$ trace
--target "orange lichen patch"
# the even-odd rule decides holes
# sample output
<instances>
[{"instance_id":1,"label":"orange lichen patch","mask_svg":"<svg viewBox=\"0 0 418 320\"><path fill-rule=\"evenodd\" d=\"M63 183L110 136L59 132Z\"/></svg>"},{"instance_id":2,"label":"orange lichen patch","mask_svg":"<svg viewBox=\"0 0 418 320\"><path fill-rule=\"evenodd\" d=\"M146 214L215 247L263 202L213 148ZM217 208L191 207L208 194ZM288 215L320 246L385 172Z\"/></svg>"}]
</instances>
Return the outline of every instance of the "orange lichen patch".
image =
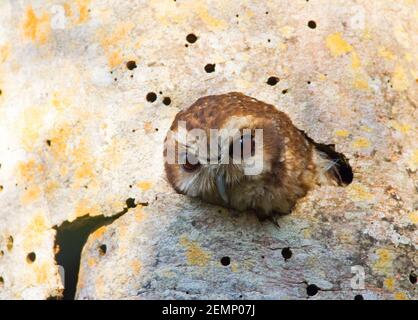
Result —
<instances>
[{"instance_id":1,"label":"orange lichen patch","mask_svg":"<svg viewBox=\"0 0 418 320\"><path fill-rule=\"evenodd\" d=\"M344 138L349 136L350 132L349 131L344 129L339 129L341 130L336 130L335 133L336 136L340 137L344 137Z\"/></svg>"},{"instance_id":2,"label":"orange lichen patch","mask_svg":"<svg viewBox=\"0 0 418 320\"><path fill-rule=\"evenodd\" d=\"M5 44L0 46L0 64L5 62L8 58L10 54L10 46L9 44Z\"/></svg>"},{"instance_id":3,"label":"orange lichen patch","mask_svg":"<svg viewBox=\"0 0 418 320\"><path fill-rule=\"evenodd\" d=\"M46 284L51 276L53 276L49 273L51 273L50 266L47 262L43 262L42 264L34 264L34 269L33 269L36 276L36 283L40 285L41 284Z\"/></svg>"},{"instance_id":4,"label":"orange lichen patch","mask_svg":"<svg viewBox=\"0 0 418 320\"><path fill-rule=\"evenodd\" d=\"M370 142L367 138L361 137L360 137L355 140L354 140L352 144L354 148L368 148L370 146Z\"/></svg>"},{"instance_id":5,"label":"orange lichen patch","mask_svg":"<svg viewBox=\"0 0 418 320\"><path fill-rule=\"evenodd\" d=\"M79 17L77 22L81 24L87 21L89 17L88 7L90 4L90 0L76 0L76 5L77 3L79 13Z\"/></svg>"},{"instance_id":6,"label":"orange lichen patch","mask_svg":"<svg viewBox=\"0 0 418 320\"><path fill-rule=\"evenodd\" d=\"M24 237L22 244L25 251L30 251L34 248L42 245L45 240L51 227L49 222L43 212L38 212L31 221L25 228L23 233Z\"/></svg>"},{"instance_id":7,"label":"orange lichen patch","mask_svg":"<svg viewBox=\"0 0 418 320\"><path fill-rule=\"evenodd\" d=\"M135 219L138 222L140 222L145 218L145 214L143 210L142 206L138 205L135 209L134 211Z\"/></svg>"},{"instance_id":8,"label":"orange lichen patch","mask_svg":"<svg viewBox=\"0 0 418 320\"><path fill-rule=\"evenodd\" d=\"M23 27L23 33L25 37L31 39L32 41L36 41L41 44L43 44L47 41L51 31L50 22L50 16L45 12L38 18L35 13L32 7L30 5L26 10L25 18L24 19L22 29Z\"/></svg>"},{"instance_id":9,"label":"orange lichen patch","mask_svg":"<svg viewBox=\"0 0 418 320\"><path fill-rule=\"evenodd\" d=\"M104 293L105 287L105 282L103 276L99 276L95 281L95 286L96 295L94 295L98 298L102 297Z\"/></svg>"},{"instance_id":10,"label":"orange lichen patch","mask_svg":"<svg viewBox=\"0 0 418 320\"><path fill-rule=\"evenodd\" d=\"M153 132L154 130L151 122L147 121L144 123L144 127L143 125L145 133L147 133L148 134Z\"/></svg>"},{"instance_id":11,"label":"orange lichen patch","mask_svg":"<svg viewBox=\"0 0 418 320\"><path fill-rule=\"evenodd\" d=\"M114 68L121 64L123 61L122 54L121 56L121 51L118 49L107 53L107 57L109 66L113 69Z\"/></svg>"},{"instance_id":12,"label":"orange lichen patch","mask_svg":"<svg viewBox=\"0 0 418 320\"><path fill-rule=\"evenodd\" d=\"M408 299L407 295L403 292L396 292L394 295L394 299L397 300L408 300Z\"/></svg>"},{"instance_id":13,"label":"orange lichen patch","mask_svg":"<svg viewBox=\"0 0 418 320\"><path fill-rule=\"evenodd\" d=\"M77 167L74 172L73 178L73 182L72 187L74 188L78 188L94 179L96 175L94 171L94 160L89 151L89 148L87 144L86 140L82 139L79 143L74 149L72 155L74 159L74 163Z\"/></svg>"},{"instance_id":14,"label":"orange lichen patch","mask_svg":"<svg viewBox=\"0 0 418 320\"><path fill-rule=\"evenodd\" d=\"M120 138L112 138L110 144L106 147L104 160L103 167L110 170L121 164L123 157L122 151L123 149L123 145L126 144L125 140L124 140Z\"/></svg>"},{"instance_id":15,"label":"orange lichen patch","mask_svg":"<svg viewBox=\"0 0 418 320\"><path fill-rule=\"evenodd\" d=\"M405 71L402 65L398 64L395 68L395 69L392 75L392 82L394 90L398 91L402 91L406 90L409 86L409 80Z\"/></svg>"},{"instance_id":16,"label":"orange lichen patch","mask_svg":"<svg viewBox=\"0 0 418 320\"><path fill-rule=\"evenodd\" d=\"M41 189L38 186L34 185L29 187L28 187L23 194L21 198L21 201L23 205L27 205L39 199L41 193Z\"/></svg>"},{"instance_id":17,"label":"orange lichen patch","mask_svg":"<svg viewBox=\"0 0 418 320\"><path fill-rule=\"evenodd\" d=\"M365 186L357 183L353 183L355 184L350 184L347 188L349 194L352 199L356 201L369 201L373 199L373 195L369 192Z\"/></svg>"},{"instance_id":18,"label":"orange lichen patch","mask_svg":"<svg viewBox=\"0 0 418 320\"><path fill-rule=\"evenodd\" d=\"M102 238L107 229L106 226L103 226L99 228L94 232L90 235L90 237L92 241L97 240Z\"/></svg>"},{"instance_id":19,"label":"orange lichen patch","mask_svg":"<svg viewBox=\"0 0 418 320\"><path fill-rule=\"evenodd\" d=\"M59 186L59 184L55 181L48 181L45 187L45 190L44 190L46 194L50 194L56 191Z\"/></svg>"},{"instance_id":20,"label":"orange lichen patch","mask_svg":"<svg viewBox=\"0 0 418 320\"><path fill-rule=\"evenodd\" d=\"M142 191L146 191L149 190L152 186L152 182L148 181L141 181L137 183L138 189L139 187Z\"/></svg>"},{"instance_id":21,"label":"orange lichen patch","mask_svg":"<svg viewBox=\"0 0 418 320\"><path fill-rule=\"evenodd\" d=\"M392 291L394 290L395 279L393 277L389 277L384 280L384 285L387 290Z\"/></svg>"},{"instance_id":22,"label":"orange lichen patch","mask_svg":"<svg viewBox=\"0 0 418 320\"><path fill-rule=\"evenodd\" d=\"M392 267L392 262L394 257L392 252L390 250L382 248L376 249L376 253L378 257L377 261L374 263L373 268L377 271L384 274L389 274Z\"/></svg>"},{"instance_id":23,"label":"orange lichen patch","mask_svg":"<svg viewBox=\"0 0 418 320\"><path fill-rule=\"evenodd\" d=\"M102 213L99 206L97 205L92 205L89 200L85 199L83 199L76 204L74 212L70 215L72 216L68 219L70 222L75 220L77 218L88 215L89 216L97 216L102 214Z\"/></svg>"},{"instance_id":24,"label":"orange lichen patch","mask_svg":"<svg viewBox=\"0 0 418 320\"><path fill-rule=\"evenodd\" d=\"M97 260L95 258L91 257L89 259L88 257L87 263L90 268L95 267L97 264Z\"/></svg>"},{"instance_id":25,"label":"orange lichen patch","mask_svg":"<svg viewBox=\"0 0 418 320\"><path fill-rule=\"evenodd\" d=\"M35 162L36 161L32 159L26 162L20 162L18 165L18 171L19 177L21 181L28 184L35 183L36 177L39 176L43 175L44 171L44 168L42 164Z\"/></svg>"},{"instance_id":26,"label":"orange lichen patch","mask_svg":"<svg viewBox=\"0 0 418 320\"><path fill-rule=\"evenodd\" d=\"M45 117L48 113L47 106L33 106L25 108L19 121L20 135L22 143L26 151L33 151L34 145L38 142L40 135L40 131L44 125L44 121Z\"/></svg>"},{"instance_id":27,"label":"orange lichen patch","mask_svg":"<svg viewBox=\"0 0 418 320\"><path fill-rule=\"evenodd\" d=\"M69 102L68 99L63 97L61 93L57 92L54 92L52 95L51 99L51 103L53 107L59 111L63 111L68 104L69 106Z\"/></svg>"},{"instance_id":28,"label":"orange lichen patch","mask_svg":"<svg viewBox=\"0 0 418 320\"><path fill-rule=\"evenodd\" d=\"M210 259L210 254L206 251L201 248L197 242L192 241L188 240L186 236L182 236L179 241L180 245L181 245L186 248L186 256L188 264L193 265L201 266L202 267L208 264L208 263Z\"/></svg>"},{"instance_id":29,"label":"orange lichen patch","mask_svg":"<svg viewBox=\"0 0 418 320\"><path fill-rule=\"evenodd\" d=\"M130 263L130 267L132 270L134 274L139 274L142 268L142 265L140 261L138 260L132 260Z\"/></svg>"},{"instance_id":30,"label":"orange lichen patch","mask_svg":"<svg viewBox=\"0 0 418 320\"><path fill-rule=\"evenodd\" d=\"M326 41L326 45L330 51L333 56L339 56L352 51L353 47L347 42L342 38L341 33L337 32L338 33L331 34L327 36Z\"/></svg>"},{"instance_id":31,"label":"orange lichen patch","mask_svg":"<svg viewBox=\"0 0 418 320\"><path fill-rule=\"evenodd\" d=\"M67 2L66 1L63 5L65 14L67 17L71 17L72 15L72 11L71 4Z\"/></svg>"}]
</instances>

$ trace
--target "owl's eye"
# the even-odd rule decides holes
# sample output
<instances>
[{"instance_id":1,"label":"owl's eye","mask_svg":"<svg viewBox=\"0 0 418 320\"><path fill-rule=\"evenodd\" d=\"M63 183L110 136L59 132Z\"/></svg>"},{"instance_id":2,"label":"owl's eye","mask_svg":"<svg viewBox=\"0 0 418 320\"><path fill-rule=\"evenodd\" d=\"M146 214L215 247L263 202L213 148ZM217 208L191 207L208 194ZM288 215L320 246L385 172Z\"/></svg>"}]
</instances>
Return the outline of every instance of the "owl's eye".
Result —
<instances>
[{"instance_id":1,"label":"owl's eye","mask_svg":"<svg viewBox=\"0 0 418 320\"><path fill-rule=\"evenodd\" d=\"M182 166L184 170L188 172L192 172L196 170L200 167L200 163L199 162L193 155L189 154L187 154L186 157L186 161Z\"/></svg>"},{"instance_id":2,"label":"owl's eye","mask_svg":"<svg viewBox=\"0 0 418 320\"><path fill-rule=\"evenodd\" d=\"M229 150L229 154L231 158L235 159L239 159L241 156L241 160L247 158L251 156L254 156L255 152L255 140L253 135L244 135L237 139L231 143Z\"/></svg>"}]
</instances>

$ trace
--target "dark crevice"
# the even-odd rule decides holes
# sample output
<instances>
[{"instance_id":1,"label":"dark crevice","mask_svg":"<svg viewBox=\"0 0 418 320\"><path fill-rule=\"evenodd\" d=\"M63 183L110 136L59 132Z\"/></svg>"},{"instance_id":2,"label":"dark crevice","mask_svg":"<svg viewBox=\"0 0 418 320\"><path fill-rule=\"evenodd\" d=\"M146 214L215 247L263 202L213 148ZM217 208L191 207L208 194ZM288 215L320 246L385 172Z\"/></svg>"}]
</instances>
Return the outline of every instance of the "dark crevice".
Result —
<instances>
[{"instance_id":1,"label":"dark crevice","mask_svg":"<svg viewBox=\"0 0 418 320\"><path fill-rule=\"evenodd\" d=\"M56 253L55 257L57 264L63 267L65 272L65 287L61 298L65 300L73 300L75 297L78 279L81 255L82 250L90 234L94 232L101 227L109 225L126 213L127 213L130 208L134 208L138 205L133 198L126 199L126 207L120 212L110 217L106 217L102 215L93 217L88 215L78 218L72 222L66 221L59 226L55 226L54 228L57 232L55 241ZM142 207L148 205L148 203L141 203Z\"/></svg>"},{"instance_id":2,"label":"dark crevice","mask_svg":"<svg viewBox=\"0 0 418 320\"><path fill-rule=\"evenodd\" d=\"M353 171L346 156L343 154L335 151L335 144L326 144L318 143L308 136L304 131L300 130L307 140L313 144L318 151L327 157L331 161L335 163L328 171L339 185L346 185L350 184L353 180Z\"/></svg>"}]
</instances>

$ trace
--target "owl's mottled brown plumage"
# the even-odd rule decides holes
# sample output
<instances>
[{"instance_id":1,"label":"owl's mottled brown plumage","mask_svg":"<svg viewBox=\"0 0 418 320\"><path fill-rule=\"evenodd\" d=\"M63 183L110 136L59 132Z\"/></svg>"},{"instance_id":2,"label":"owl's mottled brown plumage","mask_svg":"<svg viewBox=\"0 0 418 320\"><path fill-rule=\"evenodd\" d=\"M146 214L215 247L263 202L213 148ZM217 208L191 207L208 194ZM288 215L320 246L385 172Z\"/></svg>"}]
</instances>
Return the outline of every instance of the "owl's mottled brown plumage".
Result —
<instances>
[{"instance_id":1,"label":"owl's mottled brown plumage","mask_svg":"<svg viewBox=\"0 0 418 320\"><path fill-rule=\"evenodd\" d=\"M261 173L256 175L244 175L245 160L242 165L232 164L203 164L196 166L190 171L183 165L165 163L165 169L168 180L177 192L202 199L208 202L240 210L254 210L260 216L269 216L272 212L289 213L298 199L302 197L316 185L325 183L342 184L351 181L349 166L343 155L335 152L331 146L317 144L294 126L286 114L277 110L274 106L257 100L241 93L233 92L227 94L208 96L199 99L187 109L177 113L170 130L177 133L179 121L185 121L187 130L202 129L210 136L209 129L263 129L263 143L262 147L263 163L263 169ZM178 141L167 136L166 146L172 144L179 145Z\"/></svg>"}]
</instances>

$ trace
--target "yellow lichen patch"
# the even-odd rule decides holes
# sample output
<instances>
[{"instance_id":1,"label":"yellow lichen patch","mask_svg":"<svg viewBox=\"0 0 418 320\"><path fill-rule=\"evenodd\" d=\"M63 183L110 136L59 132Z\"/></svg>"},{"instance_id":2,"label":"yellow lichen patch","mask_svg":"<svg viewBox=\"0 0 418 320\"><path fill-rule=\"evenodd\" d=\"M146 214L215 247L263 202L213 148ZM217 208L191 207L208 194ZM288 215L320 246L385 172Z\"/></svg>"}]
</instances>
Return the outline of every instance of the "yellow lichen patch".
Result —
<instances>
[{"instance_id":1,"label":"yellow lichen patch","mask_svg":"<svg viewBox=\"0 0 418 320\"><path fill-rule=\"evenodd\" d=\"M369 133L373 131L373 129L367 126L361 126L360 128L362 131L369 132Z\"/></svg>"},{"instance_id":2,"label":"yellow lichen patch","mask_svg":"<svg viewBox=\"0 0 418 320\"><path fill-rule=\"evenodd\" d=\"M70 103L68 99L61 94L63 93L58 92L54 92L52 95L51 99L51 103L54 108L58 111L63 111Z\"/></svg>"},{"instance_id":3,"label":"yellow lichen patch","mask_svg":"<svg viewBox=\"0 0 418 320\"><path fill-rule=\"evenodd\" d=\"M50 16L45 12L38 18L35 13L32 7L30 5L26 10L25 17L23 21L23 33L25 37L31 39L32 41L36 41L41 44L43 44L47 41L51 31L50 22Z\"/></svg>"},{"instance_id":4,"label":"yellow lichen patch","mask_svg":"<svg viewBox=\"0 0 418 320\"><path fill-rule=\"evenodd\" d=\"M149 190L152 186L152 182L148 181L141 181L137 183L138 189L139 187L142 191L146 191Z\"/></svg>"},{"instance_id":5,"label":"yellow lichen patch","mask_svg":"<svg viewBox=\"0 0 418 320\"><path fill-rule=\"evenodd\" d=\"M368 190L365 186L357 183L353 183L355 184L350 184L347 189L350 196L353 200L358 201L369 201L373 199L373 196Z\"/></svg>"},{"instance_id":6,"label":"yellow lichen patch","mask_svg":"<svg viewBox=\"0 0 418 320\"><path fill-rule=\"evenodd\" d=\"M341 33L337 32L338 33L331 34L327 36L326 41L326 45L330 51L333 56L339 56L352 51L353 47L347 42L342 38Z\"/></svg>"},{"instance_id":7,"label":"yellow lichen patch","mask_svg":"<svg viewBox=\"0 0 418 320\"><path fill-rule=\"evenodd\" d=\"M145 122L143 127L146 134L149 134L153 132L154 130L151 122L149 121L147 121Z\"/></svg>"},{"instance_id":8,"label":"yellow lichen patch","mask_svg":"<svg viewBox=\"0 0 418 320\"><path fill-rule=\"evenodd\" d=\"M44 241L46 236L48 236L47 232L51 227L49 222L43 212L38 212L30 222L25 228L23 233L24 237L23 242L22 241L24 250L28 252L32 251L36 247L41 246Z\"/></svg>"},{"instance_id":9,"label":"yellow lichen patch","mask_svg":"<svg viewBox=\"0 0 418 320\"><path fill-rule=\"evenodd\" d=\"M99 228L94 232L90 235L90 237L92 241L97 240L102 238L107 229L106 226L103 226Z\"/></svg>"},{"instance_id":10,"label":"yellow lichen patch","mask_svg":"<svg viewBox=\"0 0 418 320\"><path fill-rule=\"evenodd\" d=\"M380 47L378 51L378 55L381 57L382 57L387 60L394 60L395 58L394 54L389 50L383 47Z\"/></svg>"},{"instance_id":11,"label":"yellow lichen patch","mask_svg":"<svg viewBox=\"0 0 418 320\"><path fill-rule=\"evenodd\" d=\"M27 190L25 190L21 198L21 201L23 205L27 205L35 201L40 198L41 191L39 187L35 185L28 187Z\"/></svg>"},{"instance_id":12,"label":"yellow lichen patch","mask_svg":"<svg viewBox=\"0 0 418 320\"><path fill-rule=\"evenodd\" d=\"M189 240L186 236L182 236L179 241L180 245L181 245L186 248L186 256L188 264L193 265L200 266L202 267L207 265L210 259L210 254L206 251L200 247L200 246L197 242Z\"/></svg>"},{"instance_id":13,"label":"yellow lichen patch","mask_svg":"<svg viewBox=\"0 0 418 320\"><path fill-rule=\"evenodd\" d=\"M370 141L366 138L362 137L358 137L360 138L355 139L352 144L354 148L368 148L370 145Z\"/></svg>"},{"instance_id":14,"label":"yellow lichen patch","mask_svg":"<svg viewBox=\"0 0 418 320\"><path fill-rule=\"evenodd\" d=\"M65 14L67 17L71 17L72 15L72 13L71 4L67 2L66 1L63 5Z\"/></svg>"},{"instance_id":15,"label":"yellow lichen patch","mask_svg":"<svg viewBox=\"0 0 418 320\"><path fill-rule=\"evenodd\" d=\"M408 300L408 299L407 295L403 292L396 292L394 295L394 299L397 300Z\"/></svg>"},{"instance_id":16,"label":"yellow lichen patch","mask_svg":"<svg viewBox=\"0 0 418 320\"><path fill-rule=\"evenodd\" d=\"M390 250L382 248L376 249L376 253L378 257L377 261L374 263L373 268L377 271L383 274L389 274L392 268L393 254Z\"/></svg>"},{"instance_id":17,"label":"yellow lichen patch","mask_svg":"<svg viewBox=\"0 0 418 320\"><path fill-rule=\"evenodd\" d=\"M73 211L68 219L70 222L75 220L77 218L88 215L89 216L97 216L102 214L102 213L99 206L97 205L92 205L87 199L83 199L76 204L74 212Z\"/></svg>"},{"instance_id":18,"label":"yellow lichen patch","mask_svg":"<svg viewBox=\"0 0 418 320\"><path fill-rule=\"evenodd\" d=\"M353 84L356 89L363 90L368 90L369 88L368 82L366 78L363 74L359 73L356 73L354 77L354 82Z\"/></svg>"},{"instance_id":19,"label":"yellow lichen patch","mask_svg":"<svg viewBox=\"0 0 418 320\"><path fill-rule=\"evenodd\" d=\"M395 279L393 277L389 277L384 280L384 285L387 290L392 291L394 290Z\"/></svg>"},{"instance_id":20,"label":"yellow lichen patch","mask_svg":"<svg viewBox=\"0 0 418 320\"><path fill-rule=\"evenodd\" d=\"M359 69L361 66L361 62L356 52L354 51L353 50L351 57L351 65L353 69Z\"/></svg>"},{"instance_id":21,"label":"yellow lichen patch","mask_svg":"<svg viewBox=\"0 0 418 320\"><path fill-rule=\"evenodd\" d=\"M294 32L294 28L291 26L284 26L279 29L279 30L282 36L286 38L290 38L293 34Z\"/></svg>"},{"instance_id":22,"label":"yellow lichen patch","mask_svg":"<svg viewBox=\"0 0 418 320\"><path fill-rule=\"evenodd\" d=\"M394 90L398 91L402 91L406 90L409 86L409 81L406 73L402 65L398 64L395 68L395 69L392 76L392 82Z\"/></svg>"},{"instance_id":23,"label":"yellow lichen patch","mask_svg":"<svg viewBox=\"0 0 418 320\"><path fill-rule=\"evenodd\" d=\"M350 132L349 131L344 129L339 129L341 130L336 130L335 133L336 136L340 137L344 137L344 138L349 136Z\"/></svg>"},{"instance_id":24,"label":"yellow lichen patch","mask_svg":"<svg viewBox=\"0 0 418 320\"><path fill-rule=\"evenodd\" d=\"M202 21L208 28L209 30L213 31L225 29L227 25L225 21L220 19L218 19L211 15L206 7L202 4L198 3L197 5L196 3L196 10L197 14Z\"/></svg>"},{"instance_id":25,"label":"yellow lichen patch","mask_svg":"<svg viewBox=\"0 0 418 320\"><path fill-rule=\"evenodd\" d=\"M130 268L131 268L133 273L135 274L139 274L142 268L141 262L138 260L132 260L130 263Z\"/></svg>"},{"instance_id":26,"label":"yellow lichen patch","mask_svg":"<svg viewBox=\"0 0 418 320\"><path fill-rule=\"evenodd\" d=\"M414 171L417 170L418 166L418 149L412 151L410 156L408 160L408 167L412 170Z\"/></svg>"},{"instance_id":27,"label":"yellow lichen patch","mask_svg":"<svg viewBox=\"0 0 418 320\"><path fill-rule=\"evenodd\" d=\"M236 272L238 272L238 264L236 262L232 262L231 265L231 271L235 273Z\"/></svg>"},{"instance_id":28,"label":"yellow lichen patch","mask_svg":"<svg viewBox=\"0 0 418 320\"><path fill-rule=\"evenodd\" d=\"M95 258L91 257L89 257L87 261L88 266L91 268L96 266L97 264L97 260Z\"/></svg>"},{"instance_id":29,"label":"yellow lichen patch","mask_svg":"<svg viewBox=\"0 0 418 320\"><path fill-rule=\"evenodd\" d=\"M32 159L25 162L20 162L18 165L18 170L19 176L21 181L27 184L30 184L35 183L36 177L42 175L44 171L42 164L35 162L36 161Z\"/></svg>"},{"instance_id":30,"label":"yellow lichen patch","mask_svg":"<svg viewBox=\"0 0 418 320\"><path fill-rule=\"evenodd\" d=\"M76 0L76 3L78 7L79 14L78 23L83 23L87 21L89 16L89 12L88 11L90 3L90 0Z\"/></svg>"},{"instance_id":31,"label":"yellow lichen patch","mask_svg":"<svg viewBox=\"0 0 418 320\"><path fill-rule=\"evenodd\" d=\"M410 213L409 212L408 216L411 222L415 224L418 224L418 211L414 211Z\"/></svg>"},{"instance_id":32,"label":"yellow lichen patch","mask_svg":"<svg viewBox=\"0 0 418 320\"><path fill-rule=\"evenodd\" d=\"M410 130L413 127L409 124L403 123L396 122L398 121L392 120L394 121L390 121L390 126L394 129L404 134L407 134Z\"/></svg>"}]
</instances>

